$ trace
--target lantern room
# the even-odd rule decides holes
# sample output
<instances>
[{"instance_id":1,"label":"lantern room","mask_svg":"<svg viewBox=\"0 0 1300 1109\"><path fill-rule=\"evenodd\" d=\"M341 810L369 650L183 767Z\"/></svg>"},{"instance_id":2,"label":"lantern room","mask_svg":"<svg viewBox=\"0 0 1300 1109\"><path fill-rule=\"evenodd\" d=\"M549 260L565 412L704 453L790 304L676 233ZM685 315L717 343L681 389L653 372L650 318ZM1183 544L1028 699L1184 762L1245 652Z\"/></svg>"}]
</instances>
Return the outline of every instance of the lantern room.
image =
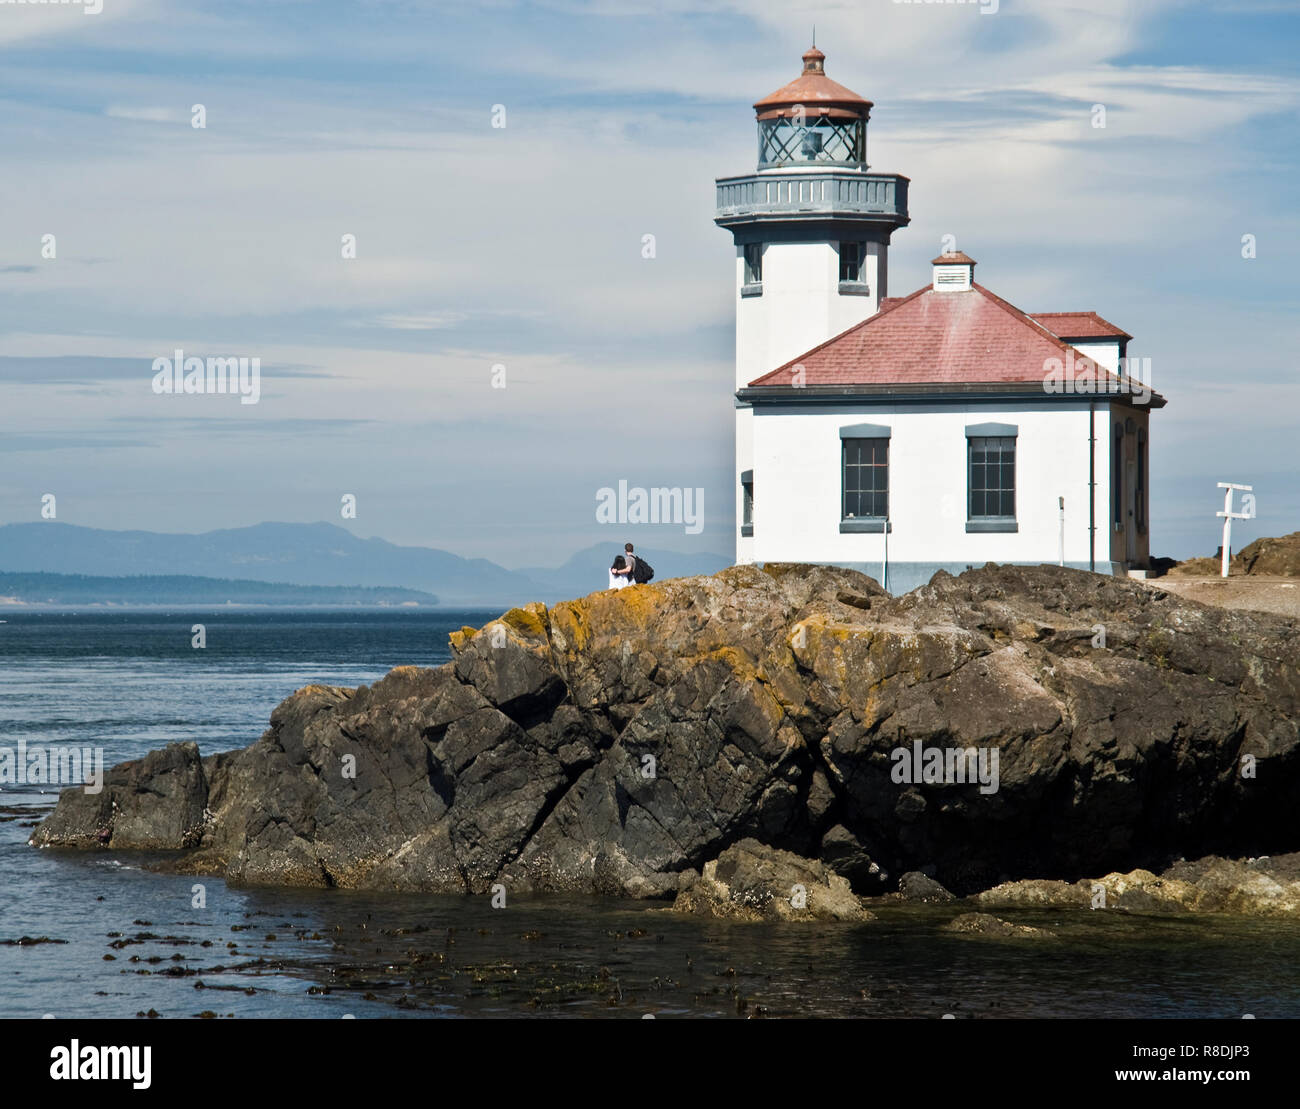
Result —
<instances>
[{"instance_id":1,"label":"lantern room","mask_svg":"<svg viewBox=\"0 0 1300 1109\"><path fill-rule=\"evenodd\" d=\"M825 55L813 45L803 56L803 70L798 78L754 104L758 125L759 151L758 171L811 166L820 167L837 166L866 170L866 127L872 103L827 77L824 71Z\"/></svg>"}]
</instances>

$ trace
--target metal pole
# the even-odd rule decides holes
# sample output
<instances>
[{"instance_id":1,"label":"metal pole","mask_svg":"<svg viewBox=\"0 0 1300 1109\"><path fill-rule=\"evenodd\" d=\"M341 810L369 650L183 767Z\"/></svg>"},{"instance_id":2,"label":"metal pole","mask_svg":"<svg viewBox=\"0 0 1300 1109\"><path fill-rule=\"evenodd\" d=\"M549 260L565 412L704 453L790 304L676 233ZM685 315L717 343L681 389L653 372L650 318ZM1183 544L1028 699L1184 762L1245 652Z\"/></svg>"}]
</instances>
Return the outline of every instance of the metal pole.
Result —
<instances>
[{"instance_id":1,"label":"metal pole","mask_svg":"<svg viewBox=\"0 0 1300 1109\"><path fill-rule=\"evenodd\" d=\"M1059 541L1059 566L1064 567L1065 539L1065 527L1064 496L1058 497L1060 516Z\"/></svg>"},{"instance_id":2,"label":"metal pole","mask_svg":"<svg viewBox=\"0 0 1300 1109\"><path fill-rule=\"evenodd\" d=\"M1090 571L1095 572L1096 566L1095 553L1095 538L1096 526L1095 522L1096 494L1095 469L1095 403L1091 403L1089 411L1089 537Z\"/></svg>"},{"instance_id":3,"label":"metal pole","mask_svg":"<svg viewBox=\"0 0 1300 1109\"><path fill-rule=\"evenodd\" d=\"M882 566L882 580L881 584L883 589L888 593L888 547L889 519L887 515L884 520L883 533L884 542Z\"/></svg>"}]
</instances>

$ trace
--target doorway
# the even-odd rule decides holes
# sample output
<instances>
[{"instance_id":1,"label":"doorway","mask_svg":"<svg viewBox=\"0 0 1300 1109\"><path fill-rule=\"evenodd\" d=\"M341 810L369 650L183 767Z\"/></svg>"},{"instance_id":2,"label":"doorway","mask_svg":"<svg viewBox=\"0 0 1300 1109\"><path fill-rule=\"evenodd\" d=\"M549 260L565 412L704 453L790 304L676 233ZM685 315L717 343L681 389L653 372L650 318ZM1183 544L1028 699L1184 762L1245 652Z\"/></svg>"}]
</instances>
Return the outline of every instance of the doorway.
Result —
<instances>
[{"instance_id":1,"label":"doorway","mask_svg":"<svg viewBox=\"0 0 1300 1109\"><path fill-rule=\"evenodd\" d=\"M1137 560L1137 496L1136 465L1134 460L1128 459L1125 464L1126 514L1125 541L1125 554L1127 567L1132 569Z\"/></svg>"}]
</instances>

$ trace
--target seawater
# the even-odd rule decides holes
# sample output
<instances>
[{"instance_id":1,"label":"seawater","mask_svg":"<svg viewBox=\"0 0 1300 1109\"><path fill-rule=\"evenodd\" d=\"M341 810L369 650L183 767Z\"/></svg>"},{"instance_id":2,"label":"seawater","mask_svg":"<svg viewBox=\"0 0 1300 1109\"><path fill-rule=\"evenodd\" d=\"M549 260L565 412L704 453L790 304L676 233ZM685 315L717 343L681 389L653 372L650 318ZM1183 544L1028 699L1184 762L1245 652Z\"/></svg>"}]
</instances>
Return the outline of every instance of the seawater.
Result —
<instances>
[{"instance_id":1,"label":"seawater","mask_svg":"<svg viewBox=\"0 0 1300 1109\"><path fill-rule=\"evenodd\" d=\"M0 944L0 1016L213 1017L637 1016L1076 1017L1300 1017L1300 925L1225 917L1141 917L1085 911L999 914L1055 931L1056 941L998 941L943 932L957 907L905 906L879 909L879 920L861 925L751 925L673 916L657 904L574 897L514 898L498 910L485 898L229 887L218 878L156 872L153 856L122 852L73 852L27 846L32 824L54 804L56 788L29 784L0 792L0 941L47 938L64 943ZM499 613L406 610L125 610L63 611L0 610L0 744L103 746L108 766L170 742L194 739L204 754L246 745L263 733L274 705L304 684L369 684L397 665L435 666L450 659L446 633L465 624L482 625ZM207 647L190 647L195 623L205 625ZM194 907L196 882L204 887L206 907Z\"/></svg>"}]
</instances>

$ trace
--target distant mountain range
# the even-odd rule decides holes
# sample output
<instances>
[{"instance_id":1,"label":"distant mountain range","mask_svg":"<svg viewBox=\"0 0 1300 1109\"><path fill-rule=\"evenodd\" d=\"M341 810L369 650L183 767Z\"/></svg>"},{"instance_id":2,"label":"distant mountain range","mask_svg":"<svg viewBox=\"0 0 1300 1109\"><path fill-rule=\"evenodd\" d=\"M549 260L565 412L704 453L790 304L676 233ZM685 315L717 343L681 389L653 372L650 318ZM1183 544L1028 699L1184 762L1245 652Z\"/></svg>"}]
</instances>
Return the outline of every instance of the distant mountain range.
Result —
<instances>
[{"instance_id":1,"label":"distant mountain range","mask_svg":"<svg viewBox=\"0 0 1300 1109\"><path fill-rule=\"evenodd\" d=\"M467 559L436 548L401 546L379 539L360 539L337 525L271 523L192 534L96 529L52 521L0 525L0 571L112 577L154 575L231 579L303 586L382 587L433 593L441 606L504 606L537 600L550 604L607 587L607 569L622 539L581 550L558 568L533 567L511 570L485 559ZM649 549L642 552L656 571L656 580L693 574L708 574L731 564L731 559L712 553L685 554Z\"/></svg>"},{"instance_id":2,"label":"distant mountain range","mask_svg":"<svg viewBox=\"0 0 1300 1109\"><path fill-rule=\"evenodd\" d=\"M345 605L437 606L439 600L434 594L405 588L369 587L313 586L180 575L100 576L0 571L0 604L38 605L264 605L287 606Z\"/></svg>"}]
</instances>

